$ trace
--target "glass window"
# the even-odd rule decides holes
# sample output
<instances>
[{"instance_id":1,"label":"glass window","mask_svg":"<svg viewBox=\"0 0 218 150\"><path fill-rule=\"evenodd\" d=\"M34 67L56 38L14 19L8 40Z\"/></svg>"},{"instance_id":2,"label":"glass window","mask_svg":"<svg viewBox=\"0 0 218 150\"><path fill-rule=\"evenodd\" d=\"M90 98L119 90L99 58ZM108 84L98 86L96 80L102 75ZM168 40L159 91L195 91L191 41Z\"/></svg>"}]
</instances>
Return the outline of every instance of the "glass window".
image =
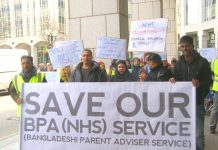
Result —
<instances>
[{"instance_id":1,"label":"glass window","mask_svg":"<svg viewBox=\"0 0 218 150\"><path fill-rule=\"evenodd\" d=\"M206 21L211 20L216 18L216 0L205 0L205 19L204 20Z\"/></svg>"},{"instance_id":2,"label":"glass window","mask_svg":"<svg viewBox=\"0 0 218 150\"><path fill-rule=\"evenodd\" d=\"M214 32L209 32L208 35L207 47L210 48L214 48L215 46L215 36Z\"/></svg>"}]
</instances>

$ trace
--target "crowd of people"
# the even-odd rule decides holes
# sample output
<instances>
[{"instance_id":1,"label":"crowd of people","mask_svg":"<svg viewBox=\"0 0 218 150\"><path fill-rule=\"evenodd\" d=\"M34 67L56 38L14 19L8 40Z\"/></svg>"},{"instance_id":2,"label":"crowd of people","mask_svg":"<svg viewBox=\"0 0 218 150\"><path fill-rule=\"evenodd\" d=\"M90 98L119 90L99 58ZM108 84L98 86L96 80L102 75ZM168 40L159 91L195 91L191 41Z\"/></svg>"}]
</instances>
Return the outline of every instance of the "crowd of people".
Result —
<instances>
[{"instance_id":1,"label":"crowd of people","mask_svg":"<svg viewBox=\"0 0 218 150\"><path fill-rule=\"evenodd\" d=\"M60 69L60 82L126 82L167 81L174 83L178 81L190 81L196 88L196 144L197 150L204 150L204 116L205 112L204 103L205 98L210 90L213 81L212 78L212 72L209 64L207 60L201 56L198 52L194 50L193 41L191 37L187 36L183 36L180 40L180 50L182 53L178 60L176 58L172 58L171 62L169 64L166 60L162 61L160 55L156 53L146 53L144 61L142 61L137 56L130 60L113 60L110 67L106 69L104 62L97 62L93 60L92 50L86 49L83 50L81 58L81 62L72 70L72 68L68 66ZM20 106L22 99L20 96L21 87L19 87L22 83L27 82L46 82L45 76L43 75L42 71L54 71L51 64L47 64L47 68L40 64L38 71L33 65L32 56L24 56L21 58L22 72L13 79L13 85L10 90L11 95L15 102ZM213 116L210 123L210 127L211 133L215 133L218 115L217 116L218 110L217 101L212 112ZM217 91L215 91L215 99L217 99ZM214 76L218 76L216 72Z\"/></svg>"}]
</instances>

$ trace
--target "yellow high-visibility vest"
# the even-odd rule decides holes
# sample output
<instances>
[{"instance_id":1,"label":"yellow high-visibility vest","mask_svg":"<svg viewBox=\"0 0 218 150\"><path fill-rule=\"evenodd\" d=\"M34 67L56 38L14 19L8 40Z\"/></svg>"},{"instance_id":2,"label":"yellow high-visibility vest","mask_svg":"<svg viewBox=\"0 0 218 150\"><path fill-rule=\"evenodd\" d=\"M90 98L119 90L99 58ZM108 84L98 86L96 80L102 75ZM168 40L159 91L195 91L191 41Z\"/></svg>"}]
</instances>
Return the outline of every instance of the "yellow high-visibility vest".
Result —
<instances>
[{"instance_id":1,"label":"yellow high-visibility vest","mask_svg":"<svg viewBox=\"0 0 218 150\"><path fill-rule=\"evenodd\" d=\"M112 71L111 76L114 77L115 75L115 70L112 69ZM106 69L107 75L109 75L109 69Z\"/></svg>"},{"instance_id":2,"label":"yellow high-visibility vest","mask_svg":"<svg viewBox=\"0 0 218 150\"><path fill-rule=\"evenodd\" d=\"M22 84L25 83L21 75L15 75L17 76L13 77L12 82L15 88L17 93L19 94L17 95L20 95L22 90ZM45 74L43 73L36 73L36 75L32 76L29 82L27 83L38 83L42 82L45 76ZM17 111L16 113L17 117L20 117L21 113L21 106L20 104L18 105L17 103Z\"/></svg>"},{"instance_id":3,"label":"yellow high-visibility vest","mask_svg":"<svg viewBox=\"0 0 218 150\"><path fill-rule=\"evenodd\" d=\"M218 59L213 60L211 63L211 67L213 73L214 71L214 78L212 90L217 91L218 91Z\"/></svg>"}]
</instances>

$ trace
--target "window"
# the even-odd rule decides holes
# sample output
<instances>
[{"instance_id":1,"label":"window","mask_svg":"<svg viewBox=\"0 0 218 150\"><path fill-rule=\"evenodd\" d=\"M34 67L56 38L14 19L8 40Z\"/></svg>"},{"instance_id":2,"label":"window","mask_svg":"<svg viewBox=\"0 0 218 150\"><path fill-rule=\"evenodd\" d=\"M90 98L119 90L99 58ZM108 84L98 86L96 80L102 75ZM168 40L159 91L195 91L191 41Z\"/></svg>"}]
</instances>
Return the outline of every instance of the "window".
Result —
<instances>
[{"instance_id":1,"label":"window","mask_svg":"<svg viewBox=\"0 0 218 150\"><path fill-rule=\"evenodd\" d=\"M1 0L0 3L0 21L1 19L0 26L0 39L9 38L11 37L11 29L10 18L10 14L9 1L7 0Z\"/></svg>"},{"instance_id":2,"label":"window","mask_svg":"<svg viewBox=\"0 0 218 150\"><path fill-rule=\"evenodd\" d=\"M211 20L216 18L216 0L205 0L205 19L204 20L206 21Z\"/></svg>"},{"instance_id":3,"label":"window","mask_svg":"<svg viewBox=\"0 0 218 150\"><path fill-rule=\"evenodd\" d=\"M66 23L65 18L65 14L64 16L65 12L64 14L65 10L65 5L64 0L58 0L59 14L59 32L63 34L67 33L66 32L65 29L66 31L65 25L65 21Z\"/></svg>"},{"instance_id":4,"label":"window","mask_svg":"<svg viewBox=\"0 0 218 150\"><path fill-rule=\"evenodd\" d=\"M210 48L214 48L215 46L215 36L214 32L209 32L208 35L209 35L208 38L209 38L207 42L207 47Z\"/></svg>"}]
</instances>

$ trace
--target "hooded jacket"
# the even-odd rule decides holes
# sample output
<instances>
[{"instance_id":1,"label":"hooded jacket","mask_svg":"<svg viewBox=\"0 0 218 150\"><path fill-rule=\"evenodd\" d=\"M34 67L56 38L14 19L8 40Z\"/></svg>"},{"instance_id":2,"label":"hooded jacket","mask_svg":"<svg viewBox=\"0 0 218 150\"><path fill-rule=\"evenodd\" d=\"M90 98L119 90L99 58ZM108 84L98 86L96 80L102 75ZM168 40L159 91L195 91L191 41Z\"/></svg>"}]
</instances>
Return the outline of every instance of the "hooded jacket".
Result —
<instances>
[{"instance_id":1,"label":"hooded jacket","mask_svg":"<svg viewBox=\"0 0 218 150\"><path fill-rule=\"evenodd\" d=\"M107 81L107 77L106 76L100 69L97 63L96 62L92 62L92 67L88 75L88 81L86 82L105 82ZM82 63L83 62L79 63L73 72L71 76L71 82L81 82L83 81L82 76L82 70L81 72L82 67Z\"/></svg>"},{"instance_id":2,"label":"hooded jacket","mask_svg":"<svg viewBox=\"0 0 218 150\"><path fill-rule=\"evenodd\" d=\"M115 75L115 76L111 78L109 78L109 81L112 82L124 82L133 81L132 76L127 68L125 61L120 60L117 64L117 66L120 64L121 63L125 65L126 67L126 69L124 73L122 74L120 74L117 68L116 66Z\"/></svg>"},{"instance_id":3,"label":"hooded jacket","mask_svg":"<svg viewBox=\"0 0 218 150\"><path fill-rule=\"evenodd\" d=\"M193 50L192 56L193 58L190 64L186 63L184 56L180 56L179 60L177 63L175 67L174 74L176 81L192 81L193 78L198 80L199 82L199 86L196 90L196 92L197 102L196 100L197 105L203 105L204 101L204 99L206 96L209 90L210 86L212 82L211 76L211 72L210 67L208 62L205 58L201 57L199 53L198 52Z\"/></svg>"}]
</instances>

